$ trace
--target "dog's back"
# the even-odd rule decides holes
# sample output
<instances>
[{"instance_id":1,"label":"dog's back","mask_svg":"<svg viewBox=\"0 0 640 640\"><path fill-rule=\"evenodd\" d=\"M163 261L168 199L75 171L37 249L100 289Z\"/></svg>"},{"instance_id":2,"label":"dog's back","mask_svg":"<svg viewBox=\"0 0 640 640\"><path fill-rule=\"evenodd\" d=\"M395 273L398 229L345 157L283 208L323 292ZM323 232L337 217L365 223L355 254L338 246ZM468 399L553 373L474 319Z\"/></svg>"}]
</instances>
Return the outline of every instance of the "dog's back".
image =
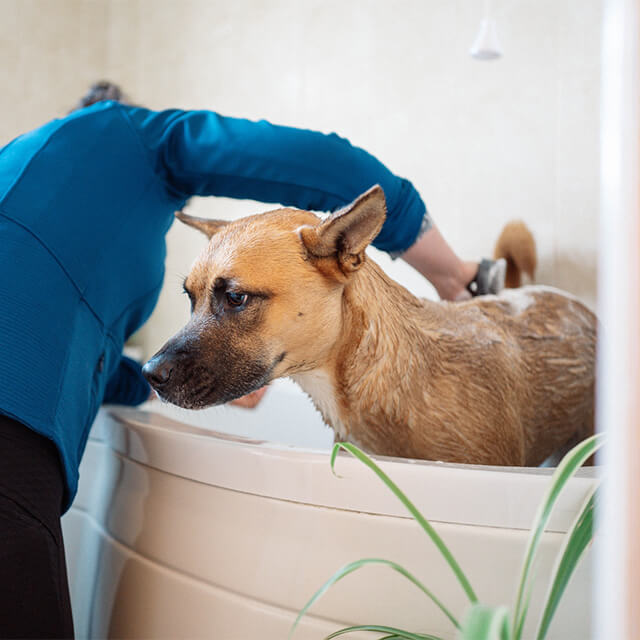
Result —
<instances>
[{"instance_id":1,"label":"dog's back","mask_svg":"<svg viewBox=\"0 0 640 640\"><path fill-rule=\"evenodd\" d=\"M524 464L530 466L540 464L551 450L556 450L573 440L581 439L593 433L596 342L597 321L595 315L578 300L561 291L546 286L529 286L514 290L506 290L498 296L489 296L470 302L494 325L504 332L506 348L510 349L513 368L522 372L513 376L514 384L523 384L521 417L527 455Z\"/></svg>"}]
</instances>

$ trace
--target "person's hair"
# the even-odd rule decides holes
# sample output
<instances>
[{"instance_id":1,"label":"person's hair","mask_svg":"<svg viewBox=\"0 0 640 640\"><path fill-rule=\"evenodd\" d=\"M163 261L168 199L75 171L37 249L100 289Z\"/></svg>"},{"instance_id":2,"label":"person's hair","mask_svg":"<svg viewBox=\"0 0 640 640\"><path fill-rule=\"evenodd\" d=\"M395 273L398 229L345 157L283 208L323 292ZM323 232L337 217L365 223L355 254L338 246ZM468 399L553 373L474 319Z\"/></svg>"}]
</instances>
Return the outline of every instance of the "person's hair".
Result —
<instances>
[{"instance_id":1,"label":"person's hair","mask_svg":"<svg viewBox=\"0 0 640 640\"><path fill-rule=\"evenodd\" d=\"M109 100L120 102L124 104L131 104L130 100L118 85L110 81L102 80L91 85L88 91L78 102L72 111L81 109L102 101Z\"/></svg>"}]
</instances>

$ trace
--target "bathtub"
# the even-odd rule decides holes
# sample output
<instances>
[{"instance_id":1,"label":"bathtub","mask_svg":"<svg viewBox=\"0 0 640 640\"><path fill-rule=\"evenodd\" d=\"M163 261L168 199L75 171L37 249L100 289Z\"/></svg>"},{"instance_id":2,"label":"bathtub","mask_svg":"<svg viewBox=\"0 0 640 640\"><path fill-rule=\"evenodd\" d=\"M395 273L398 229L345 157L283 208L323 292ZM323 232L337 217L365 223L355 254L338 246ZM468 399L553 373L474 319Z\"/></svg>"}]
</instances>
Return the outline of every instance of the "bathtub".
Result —
<instances>
[{"instance_id":1,"label":"bathtub","mask_svg":"<svg viewBox=\"0 0 640 640\"><path fill-rule=\"evenodd\" d=\"M213 638L217 640L285 639L296 614L318 587L343 564L364 557L386 558L407 567L459 617L467 607L464 593L430 541L369 469L345 454L337 460L338 479L330 471L328 453L334 438L304 394L286 380L272 386L260 407L253 411L223 407L193 413L153 402L136 409L103 407L95 423L82 464L79 493L63 524L77 638ZM378 457L379 463L426 515L455 554L481 600L489 604L511 604L530 525L552 470L479 467ZM343 579L320 600L302 622L293 638L316 640L344 625L367 623L386 624L456 638L449 620L409 582L385 567L367 567ZM591 636L591 557L588 551L569 585L548 636L560 640L584 640ZM583 470L566 488L542 542L541 577L548 575L561 541L595 476L593 470ZM528 624L538 619L546 584L540 579L533 595Z\"/></svg>"}]
</instances>

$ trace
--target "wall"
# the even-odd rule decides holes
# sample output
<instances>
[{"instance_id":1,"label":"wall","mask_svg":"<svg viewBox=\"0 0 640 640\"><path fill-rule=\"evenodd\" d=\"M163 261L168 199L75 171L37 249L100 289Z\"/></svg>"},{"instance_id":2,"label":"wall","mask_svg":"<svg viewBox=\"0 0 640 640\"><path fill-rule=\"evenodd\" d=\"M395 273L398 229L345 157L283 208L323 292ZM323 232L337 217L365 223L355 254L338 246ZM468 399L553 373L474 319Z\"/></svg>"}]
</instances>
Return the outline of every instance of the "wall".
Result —
<instances>
[{"instance_id":1,"label":"wall","mask_svg":"<svg viewBox=\"0 0 640 640\"><path fill-rule=\"evenodd\" d=\"M599 163L599 88L601 5L595 0L498 0L492 3L506 57L496 62L476 62L467 55L483 13L481 0L311 1L215 0L0 0L4 26L0 49L3 86L0 142L65 110L94 78L107 76L121 83L136 101L152 107L210 108L228 114L339 133L378 156L395 172L413 180L445 236L461 256L469 259L489 255L502 224L515 217L525 219L537 238L540 256L539 281L568 289L593 306L595 298ZM168 237L167 279L159 304L141 339L147 353L154 350L187 319L188 304L180 295L180 282L203 243L194 231L175 225ZM260 203L209 199L192 204L191 213L229 218L262 210ZM434 295L428 284L399 260L389 267L394 276L422 295Z\"/></svg>"},{"instance_id":2,"label":"wall","mask_svg":"<svg viewBox=\"0 0 640 640\"><path fill-rule=\"evenodd\" d=\"M56 116L66 113L74 104L83 90L99 73L104 72L106 61L106 42L104 30L108 15L108 4L101 2L89 2L83 0L0 0L0 88L0 145Z\"/></svg>"}]
</instances>

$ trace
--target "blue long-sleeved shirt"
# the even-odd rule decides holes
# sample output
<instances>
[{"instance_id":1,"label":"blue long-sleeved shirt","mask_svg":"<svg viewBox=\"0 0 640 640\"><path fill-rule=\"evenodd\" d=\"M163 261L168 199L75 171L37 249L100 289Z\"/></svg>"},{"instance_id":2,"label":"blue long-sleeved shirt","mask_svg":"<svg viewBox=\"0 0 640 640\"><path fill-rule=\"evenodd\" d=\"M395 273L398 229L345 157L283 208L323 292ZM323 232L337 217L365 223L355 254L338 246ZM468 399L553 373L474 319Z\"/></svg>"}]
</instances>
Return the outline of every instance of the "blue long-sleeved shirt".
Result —
<instances>
[{"instance_id":1,"label":"blue long-sleeved shirt","mask_svg":"<svg viewBox=\"0 0 640 640\"><path fill-rule=\"evenodd\" d=\"M386 251L401 251L414 244L426 210L417 192L408 181L395 176L375 158L334 134L330 135L226 117L207 111L153 111L106 101L58 119L16 139L0 150L0 411L56 442L65 471L68 507L77 489L79 464L92 422L103 399L140 402L148 389L131 382L140 379L136 366L120 357L125 340L148 318L157 300L164 275L165 235L177 210L193 195L212 195L245 198L315 210L331 210L344 205L377 182L384 188L389 215L374 245Z\"/></svg>"}]
</instances>

